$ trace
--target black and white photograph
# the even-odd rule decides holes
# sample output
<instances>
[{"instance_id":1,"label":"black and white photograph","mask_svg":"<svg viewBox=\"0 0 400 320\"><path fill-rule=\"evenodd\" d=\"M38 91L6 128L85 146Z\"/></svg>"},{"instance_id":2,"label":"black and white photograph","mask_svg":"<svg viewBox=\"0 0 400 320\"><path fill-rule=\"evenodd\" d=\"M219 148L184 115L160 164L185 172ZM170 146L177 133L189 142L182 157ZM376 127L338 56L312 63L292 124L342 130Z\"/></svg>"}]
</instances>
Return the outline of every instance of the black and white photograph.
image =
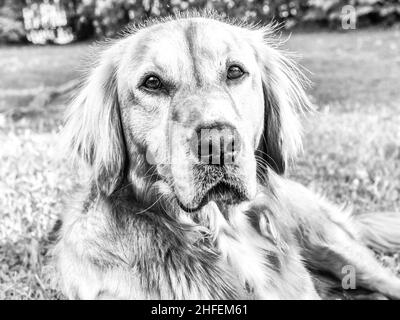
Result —
<instances>
[{"instance_id":1,"label":"black and white photograph","mask_svg":"<svg viewBox=\"0 0 400 320\"><path fill-rule=\"evenodd\" d=\"M252 300L400 300L400 0L4 0L0 0L0 300L156 300L147 314L180 318L189 314L248 315ZM164 306L162 300L191 300L193 308L181 304ZM207 305L192 302L207 299Z\"/></svg>"}]
</instances>

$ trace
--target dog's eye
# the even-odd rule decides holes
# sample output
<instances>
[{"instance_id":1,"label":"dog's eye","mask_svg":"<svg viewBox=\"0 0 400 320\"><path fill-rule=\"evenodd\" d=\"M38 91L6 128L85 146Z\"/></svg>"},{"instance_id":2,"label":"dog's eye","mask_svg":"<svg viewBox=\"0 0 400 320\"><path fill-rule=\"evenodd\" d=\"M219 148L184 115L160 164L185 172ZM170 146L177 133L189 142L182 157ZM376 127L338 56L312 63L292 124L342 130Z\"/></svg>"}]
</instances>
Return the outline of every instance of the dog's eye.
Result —
<instances>
[{"instance_id":1,"label":"dog's eye","mask_svg":"<svg viewBox=\"0 0 400 320\"><path fill-rule=\"evenodd\" d=\"M236 65L233 65L229 67L227 71L227 77L229 80L233 80L241 78L244 74L244 72L241 67L240 67Z\"/></svg>"},{"instance_id":2,"label":"dog's eye","mask_svg":"<svg viewBox=\"0 0 400 320\"><path fill-rule=\"evenodd\" d=\"M152 90L158 90L162 88L162 83L161 81L158 77L154 76L148 76L144 81L142 85L144 87L147 89Z\"/></svg>"}]
</instances>

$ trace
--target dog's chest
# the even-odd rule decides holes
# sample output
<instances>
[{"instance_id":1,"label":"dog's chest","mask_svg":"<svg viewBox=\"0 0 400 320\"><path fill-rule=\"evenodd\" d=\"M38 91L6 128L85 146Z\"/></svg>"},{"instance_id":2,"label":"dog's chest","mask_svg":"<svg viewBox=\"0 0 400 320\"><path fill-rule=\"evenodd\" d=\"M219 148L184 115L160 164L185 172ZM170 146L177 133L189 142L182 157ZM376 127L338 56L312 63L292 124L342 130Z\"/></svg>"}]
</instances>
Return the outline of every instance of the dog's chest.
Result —
<instances>
[{"instance_id":1,"label":"dog's chest","mask_svg":"<svg viewBox=\"0 0 400 320\"><path fill-rule=\"evenodd\" d=\"M237 285L243 288L250 298L261 299L275 299L279 298L279 294L271 286L280 271L281 261L284 260L283 255L276 246L258 232L254 228L243 214L236 216L235 220L231 224L221 219L220 224L217 228L217 232L214 243L222 261L226 266L226 270L232 270Z\"/></svg>"},{"instance_id":2,"label":"dog's chest","mask_svg":"<svg viewBox=\"0 0 400 320\"><path fill-rule=\"evenodd\" d=\"M273 291L267 289L271 281L268 268L267 267L268 263L267 259L268 253L261 245L256 237L248 239L241 237L235 239L225 235L221 235L218 240L218 250L219 248L223 260L234 273L240 286L243 287L248 294L250 298L261 299L276 299L279 297Z\"/></svg>"},{"instance_id":3,"label":"dog's chest","mask_svg":"<svg viewBox=\"0 0 400 320\"><path fill-rule=\"evenodd\" d=\"M127 223L125 232L120 232L112 239L119 240L110 242L106 235L113 233L108 229L96 238L101 240L101 246L94 244L90 239L80 241L81 246L73 248L74 254L60 257L65 263L63 270L69 270L65 275L73 274L77 281L71 284L70 292L78 292L80 297L97 298L101 293L111 297L138 299L148 298L175 299L230 299L234 298L245 299L269 299L298 298L305 290L303 285L306 274L301 274L300 259L292 258L294 252L290 251L290 257L277 249L275 245L259 234L246 219L238 221L233 225L225 224L217 224L217 231L211 248L178 245L179 241L174 241L175 234L169 231L161 232L162 228L155 228L154 221L135 216L135 223ZM71 238L76 239L78 234L82 234L80 227L85 220L80 219L70 226L61 244L71 246ZM89 270L91 278L80 276L82 268ZM77 256L86 258L76 260ZM89 236L83 233L85 239ZM93 294L87 295L88 290Z\"/></svg>"}]
</instances>

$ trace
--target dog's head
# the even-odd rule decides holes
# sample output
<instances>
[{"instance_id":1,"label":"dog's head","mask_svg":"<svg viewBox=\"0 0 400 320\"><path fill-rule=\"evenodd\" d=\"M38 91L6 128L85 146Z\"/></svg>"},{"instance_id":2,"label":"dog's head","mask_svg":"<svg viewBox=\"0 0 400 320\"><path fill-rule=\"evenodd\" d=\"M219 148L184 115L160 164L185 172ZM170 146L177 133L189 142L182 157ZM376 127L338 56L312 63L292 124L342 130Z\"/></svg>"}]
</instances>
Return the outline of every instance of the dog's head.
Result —
<instances>
[{"instance_id":1,"label":"dog's head","mask_svg":"<svg viewBox=\"0 0 400 320\"><path fill-rule=\"evenodd\" d=\"M221 201L229 204L254 198L259 181L266 182L269 172L284 173L287 160L295 154L301 143L296 112L309 104L301 85L299 72L295 65L278 50L271 39L271 27L256 28L236 26L212 19L197 17L165 21L142 28L108 46L103 52L74 103L68 122L68 129L73 153L86 161L92 168L94 181L103 194L109 195L122 186L131 185L138 199L144 199L152 187L170 196L186 211L196 210L210 201Z\"/></svg>"}]
</instances>

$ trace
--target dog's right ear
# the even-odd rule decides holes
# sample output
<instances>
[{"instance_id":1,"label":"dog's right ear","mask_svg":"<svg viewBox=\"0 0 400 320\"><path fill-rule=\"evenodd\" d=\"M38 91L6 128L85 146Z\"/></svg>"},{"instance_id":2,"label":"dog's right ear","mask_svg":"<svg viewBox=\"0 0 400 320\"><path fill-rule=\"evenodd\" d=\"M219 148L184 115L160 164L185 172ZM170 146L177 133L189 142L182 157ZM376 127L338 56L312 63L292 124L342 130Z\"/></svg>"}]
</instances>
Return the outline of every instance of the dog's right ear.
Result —
<instances>
[{"instance_id":1,"label":"dog's right ear","mask_svg":"<svg viewBox=\"0 0 400 320\"><path fill-rule=\"evenodd\" d=\"M121 182L125 163L125 145L119 109L116 75L117 71L117 59L120 55L117 47L114 45L103 51L97 64L90 73L71 106L64 131L69 147L69 151L74 160L83 160L92 169L92 178L99 191L107 196L112 194Z\"/></svg>"}]
</instances>

